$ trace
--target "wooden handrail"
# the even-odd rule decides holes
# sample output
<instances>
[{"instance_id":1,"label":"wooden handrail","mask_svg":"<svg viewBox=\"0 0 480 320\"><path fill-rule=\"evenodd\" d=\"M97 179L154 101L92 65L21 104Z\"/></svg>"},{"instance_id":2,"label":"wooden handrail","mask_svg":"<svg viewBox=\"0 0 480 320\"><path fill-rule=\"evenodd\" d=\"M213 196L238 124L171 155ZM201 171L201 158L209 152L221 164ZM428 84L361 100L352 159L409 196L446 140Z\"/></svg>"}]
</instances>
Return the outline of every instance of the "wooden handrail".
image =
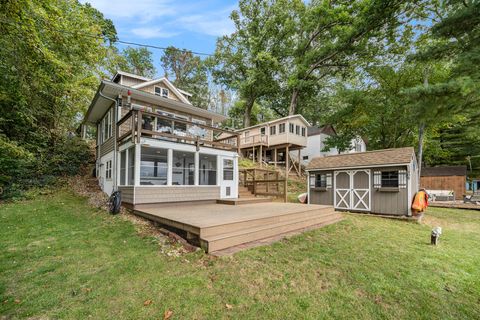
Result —
<instances>
[{"instance_id":1,"label":"wooden handrail","mask_svg":"<svg viewBox=\"0 0 480 320\"><path fill-rule=\"evenodd\" d=\"M288 190L288 178L287 176L280 178L278 171L266 169L258 168L245 169L239 169L239 173L243 173L243 185L246 187L250 187L254 190L251 190L255 196L260 195L265 195L281 197L283 198L284 202L287 202ZM265 184L265 192L258 191L258 185L262 185ZM272 192L270 184L274 184L274 189L278 192ZM263 178L258 177L257 173L263 174ZM281 190L278 184L283 184L282 192ZM270 175L274 175L276 177L274 179L270 178Z\"/></svg>"}]
</instances>

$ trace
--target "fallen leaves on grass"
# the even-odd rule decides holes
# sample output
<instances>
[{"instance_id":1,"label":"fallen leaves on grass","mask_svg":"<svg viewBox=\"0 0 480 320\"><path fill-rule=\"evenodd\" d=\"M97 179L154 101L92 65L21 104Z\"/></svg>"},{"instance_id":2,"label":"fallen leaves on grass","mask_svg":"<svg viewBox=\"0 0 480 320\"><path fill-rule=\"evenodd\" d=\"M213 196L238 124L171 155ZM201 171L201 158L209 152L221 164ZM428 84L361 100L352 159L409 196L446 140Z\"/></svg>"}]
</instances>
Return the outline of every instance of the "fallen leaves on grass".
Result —
<instances>
[{"instance_id":1,"label":"fallen leaves on grass","mask_svg":"<svg viewBox=\"0 0 480 320\"><path fill-rule=\"evenodd\" d=\"M226 309L230 310L234 307L233 306L229 304L225 304Z\"/></svg>"},{"instance_id":2,"label":"fallen leaves on grass","mask_svg":"<svg viewBox=\"0 0 480 320\"><path fill-rule=\"evenodd\" d=\"M152 304L153 301L149 299L148 299L144 301L144 306L148 306Z\"/></svg>"},{"instance_id":3,"label":"fallen leaves on grass","mask_svg":"<svg viewBox=\"0 0 480 320\"><path fill-rule=\"evenodd\" d=\"M170 319L172 317L173 313L173 311L169 309L167 309L164 313L164 318L162 319L166 320Z\"/></svg>"}]
</instances>

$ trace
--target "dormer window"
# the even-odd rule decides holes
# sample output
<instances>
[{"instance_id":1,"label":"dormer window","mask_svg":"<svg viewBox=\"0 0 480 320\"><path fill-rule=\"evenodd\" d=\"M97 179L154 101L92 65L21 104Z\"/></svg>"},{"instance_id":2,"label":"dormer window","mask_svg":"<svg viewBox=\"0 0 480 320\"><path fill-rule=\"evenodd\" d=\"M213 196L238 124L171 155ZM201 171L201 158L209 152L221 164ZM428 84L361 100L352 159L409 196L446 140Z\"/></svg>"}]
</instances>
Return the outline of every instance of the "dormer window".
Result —
<instances>
[{"instance_id":1,"label":"dormer window","mask_svg":"<svg viewBox=\"0 0 480 320\"><path fill-rule=\"evenodd\" d=\"M169 92L169 90L165 88L155 86L154 88L155 90L155 95L161 96L167 98L168 98Z\"/></svg>"}]
</instances>

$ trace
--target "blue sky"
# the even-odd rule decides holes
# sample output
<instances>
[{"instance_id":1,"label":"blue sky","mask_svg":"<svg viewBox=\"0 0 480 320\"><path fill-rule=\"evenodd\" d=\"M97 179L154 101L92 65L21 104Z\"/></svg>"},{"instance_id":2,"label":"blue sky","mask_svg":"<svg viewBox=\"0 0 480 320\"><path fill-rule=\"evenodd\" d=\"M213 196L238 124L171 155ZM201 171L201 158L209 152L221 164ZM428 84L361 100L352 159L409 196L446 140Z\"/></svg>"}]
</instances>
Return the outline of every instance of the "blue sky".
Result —
<instances>
[{"instance_id":1,"label":"blue sky","mask_svg":"<svg viewBox=\"0 0 480 320\"><path fill-rule=\"evenodd\" d=\"M234 27L229 17L231 11L237 8L237 0L226 0L196 1L192 0L184 1L157 0L84 0L81 2L88 2L103 13L105 17L111 19L115 24L119 38L124 41L141 43L165 47L170 45L199 52L212 53L215 48L216 37L231 33ZM163 75L159 62L162 51L155 49L149 49L153 52L158 74ZM119 45L119 49L126 46Z\"/></svg>"}]
</instances>

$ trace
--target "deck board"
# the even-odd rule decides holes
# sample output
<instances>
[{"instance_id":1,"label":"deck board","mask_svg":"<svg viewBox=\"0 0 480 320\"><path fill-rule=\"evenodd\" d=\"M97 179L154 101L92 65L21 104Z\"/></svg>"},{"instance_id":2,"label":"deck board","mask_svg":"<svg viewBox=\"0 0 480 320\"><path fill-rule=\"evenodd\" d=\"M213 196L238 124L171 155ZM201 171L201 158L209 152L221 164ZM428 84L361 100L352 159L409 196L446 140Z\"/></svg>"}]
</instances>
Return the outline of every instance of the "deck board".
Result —
<instances>
[{"instance_id":1,"label":"deck board","mask_svg":"<svg viewBox=\"0 0 480 320\"><path fill-rule=\"evenodd\" d=\"M296 213L301 212L331 208L331 206L321 205L313 205L289 203L269 202L265 203L246 204L239 206L234 206L222 204L216 204L212 203L204 204L168 205L150 206L135 206L135 210L141 211L162 218L176 221L185 224L200 228L204 228L226 224L264 218Z\"/></svg>"}]
</instances>

